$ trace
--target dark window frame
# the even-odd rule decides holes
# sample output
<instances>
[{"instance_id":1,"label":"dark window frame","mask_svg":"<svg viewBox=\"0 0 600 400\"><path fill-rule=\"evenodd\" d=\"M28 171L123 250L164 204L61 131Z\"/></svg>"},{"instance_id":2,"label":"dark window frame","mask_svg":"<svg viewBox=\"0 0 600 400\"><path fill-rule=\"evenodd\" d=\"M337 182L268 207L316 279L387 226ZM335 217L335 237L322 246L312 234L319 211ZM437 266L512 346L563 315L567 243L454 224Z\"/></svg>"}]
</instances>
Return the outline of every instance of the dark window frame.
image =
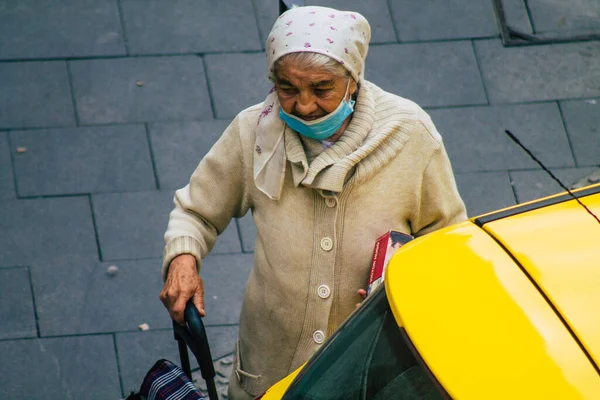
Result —
<instances>
[{"instance_id":1,"label":"dark window frame","mask_svg":"<svg viewBox=\"0 0 600 400\"><path fill-rule=\"evenodd\" d=\"M537 34L530 34L521 32L509 26L506 17L502 0L492 0L495 14L503 45L507 47L538 45L548 44L567 43L600 40L600 32L593 32L585 34L574 35L552 36Z\"/></svg>"}]
</instances>

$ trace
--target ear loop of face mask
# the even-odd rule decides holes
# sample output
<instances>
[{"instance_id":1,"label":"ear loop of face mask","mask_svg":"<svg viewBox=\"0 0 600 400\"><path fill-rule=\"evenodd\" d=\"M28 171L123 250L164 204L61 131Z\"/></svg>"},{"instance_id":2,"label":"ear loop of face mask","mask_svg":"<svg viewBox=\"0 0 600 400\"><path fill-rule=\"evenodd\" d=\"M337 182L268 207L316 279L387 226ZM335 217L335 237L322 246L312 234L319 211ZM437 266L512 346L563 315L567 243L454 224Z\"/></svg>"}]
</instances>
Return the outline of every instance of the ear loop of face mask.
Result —
<instances>
[{"instance_id":1,"label":"ear loop of face mask","mask_svg":"<svg viewBox=\"0 0 600 400\"><path fill-rule=\"evenodd\" d=\"M351 98L347 100L346 99L348 95L349 86L350 82L350 77L348 77L348 80L346 89L343 97L342 100L334 112L338 112L340 107L342 107L344 102L354 102L355 101ZM330 147L334 144L334 142L327 140L334 135L324 139L320 141L324 149L326 149ZM351 105L352 109L353 107L353 103Z\"/></svg>"}]
</instances>

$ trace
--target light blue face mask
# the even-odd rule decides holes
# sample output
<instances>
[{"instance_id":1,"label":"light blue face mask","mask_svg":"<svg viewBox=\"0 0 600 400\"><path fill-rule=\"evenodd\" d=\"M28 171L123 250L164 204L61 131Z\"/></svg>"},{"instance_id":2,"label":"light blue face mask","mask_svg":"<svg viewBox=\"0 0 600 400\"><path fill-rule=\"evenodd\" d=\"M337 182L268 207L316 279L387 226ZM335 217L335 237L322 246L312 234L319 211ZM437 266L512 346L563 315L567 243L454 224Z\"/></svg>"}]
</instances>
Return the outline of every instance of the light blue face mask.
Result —
<instances>
[{"instance_id":1,"label":"light blue face mask","mask_svg":"<svg viewBox=\"0 0 600 400\"><path fill-rule=\"evenodd\" d=\"M345 101L350 81L348 81L348 85L343 99L335 110L327 115L312 121L306 121L287 113L280 107L280 117L289 127L302 135L309 138L322 141L334 135L338 130L349 115L353 113L355 100Z\"/></svg>"}]
</instances>

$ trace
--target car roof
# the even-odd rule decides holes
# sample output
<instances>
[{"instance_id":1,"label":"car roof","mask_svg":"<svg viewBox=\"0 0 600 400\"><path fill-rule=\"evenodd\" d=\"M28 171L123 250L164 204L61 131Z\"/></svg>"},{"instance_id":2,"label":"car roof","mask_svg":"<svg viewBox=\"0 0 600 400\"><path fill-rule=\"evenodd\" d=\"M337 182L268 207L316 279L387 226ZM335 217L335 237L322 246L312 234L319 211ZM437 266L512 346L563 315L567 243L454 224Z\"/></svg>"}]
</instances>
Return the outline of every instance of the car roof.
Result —
<instances>
[{"instance_id":1,"label":"car roof","mask_svg":"<svg viewBox=\"0 0 600 400\"><path fill-rule=\"evenodd\" d=\"M600 365L600 314L597 309L600 302L600 225L584 208L568 195L562 195L527 204L523 208L504 211L504 215L489 215L476 222L512 255L514 259L563 320L598 369ZM596 215L600 215L600 184L576 193L579 199Z\"/></svg>"},{"instance_id":2,"label":"car roof","mask_svg":"<svg viewBox=\"0 0 600 400\"><path fill-rule=\"evenodd\" d=\"M392 258L385 274L385 288L394 317L406 331L415 348L434 375L453 398L467 399L596 398L600 390L600 378L597 363L598 339L600 335L600 319L593 313L599 299L600 275L594 265L600 257L597 241L600 225L575 201L559 196L486 215L486 222L480 223L475 219L426 235L407 244ZM600 215L600 187L585 191L582 201Z\"/></svg>"}]
</instances>

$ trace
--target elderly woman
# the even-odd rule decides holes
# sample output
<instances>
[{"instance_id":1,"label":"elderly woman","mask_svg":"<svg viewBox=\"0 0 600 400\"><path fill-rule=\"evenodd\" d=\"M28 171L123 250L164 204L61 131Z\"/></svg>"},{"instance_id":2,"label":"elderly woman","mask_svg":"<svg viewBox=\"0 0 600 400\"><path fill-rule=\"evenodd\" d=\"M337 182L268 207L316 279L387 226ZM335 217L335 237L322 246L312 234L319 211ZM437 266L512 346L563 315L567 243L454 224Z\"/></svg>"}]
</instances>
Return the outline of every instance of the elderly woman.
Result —
<instances>
[{"instance_id":1,"label":"elderly woman","mask_svg":"<svg viewBox=\"0 0 600 400\"><path fill-rule=\"evenodd\" d=\"M413 102L389 93L364 79L365 62L370 36L370 26L361 14L320 7L300 7L288 11L277 20L267 40L268 76L276 86L263 102L241 112L197 167L186 187L177 191L165 238L163 274L166 280L161 298L173 318L181 323L186 301L191 298L203 315L203 286L198 274L203 260L233 217L241 217L250 209L257 229L253 268L244 295L234 367L229 389L231 399L253 398L306 361L353 310L364 294L373 246L377 237L392 229L419 236L466 218L464 205L457 191L450 164L440 136L428 115Z\"/></svg>"}]
</instances>

